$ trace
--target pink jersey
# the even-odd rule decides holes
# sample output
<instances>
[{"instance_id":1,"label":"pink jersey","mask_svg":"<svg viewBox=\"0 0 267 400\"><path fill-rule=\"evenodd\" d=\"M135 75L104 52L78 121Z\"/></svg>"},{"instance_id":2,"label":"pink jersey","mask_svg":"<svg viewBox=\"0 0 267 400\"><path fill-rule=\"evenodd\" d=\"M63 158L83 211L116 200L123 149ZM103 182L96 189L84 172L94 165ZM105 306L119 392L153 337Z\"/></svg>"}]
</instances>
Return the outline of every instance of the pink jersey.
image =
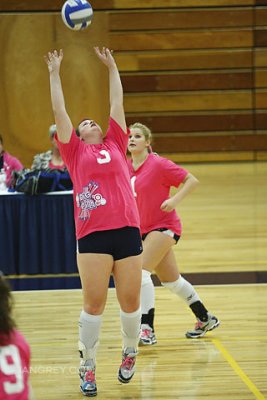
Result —
<instances>
[{"instance_id":1,"label":"pink jersey","mask_svg":"<svg viewBox=\"0 0 267 400\"><path fill-rule=\"evenodd\" d=\"M58 141L57 135L56 137L61 155L68 169L73 183L74 211L77 240L92 232L106 230L121 228L127 226L140 228L139 216L136 204L131 187L129 173L127 165L126 152L127 147L129 130L126 135L119 125L110 117L106 136L101 144L87 144L79 139L73 129L72 135L70 141L64 144Z\"/></svg>"},{"instance_id":2,"label":"pink jersey","mask_svg":"<svg viewBox=\"0 0 267 400\"><path fill-rule=\"evenodd\" d=\"M23 166L21 162L16 158L5 151L3 153L3 167L6 174L6 184L9 188L12 182L12 173L14 170L18 171L23 169Z\"/></svg>"},{"instance_id":3,"label":"pink jersey","mask_svg":"<svg viewBox=\"0 0 267 400\"><path fill-rule=\"evenodd\" d=\"M131 181L139 212L141 224L141 234L147 233L158 228L166 228L171 230L180 236L182 228L180 219L175 210L168 212L163 211L159 208L163 202L170 197L170 190L171 186L178 187L183 181L189 172L167 159L152 153L150 153L144 163L134 172L130 158L128 161L128 165L130 173Z\"/></svg>"},{"instance_id":4,"label":"pink jersey","mask_svg":"<svg viewBox=\"0 0 267 400\"><path fill-rule=\"evenodd\" d=\"M9 337L1 336L0 357L0 400L28 400L29 396L29 388L30 358L30 348L24 337L15 329Z\"/></svg>"}]
</instances>

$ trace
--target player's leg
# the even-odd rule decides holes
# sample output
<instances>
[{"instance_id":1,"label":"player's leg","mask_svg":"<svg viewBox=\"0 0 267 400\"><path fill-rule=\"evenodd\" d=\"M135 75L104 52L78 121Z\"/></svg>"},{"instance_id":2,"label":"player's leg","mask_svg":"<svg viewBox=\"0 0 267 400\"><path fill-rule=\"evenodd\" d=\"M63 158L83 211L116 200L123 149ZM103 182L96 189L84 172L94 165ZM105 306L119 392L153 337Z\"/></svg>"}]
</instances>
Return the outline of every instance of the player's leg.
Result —
<instances>
[{"instance_id":1,"label":"player's leg","mask_svg":"<svg viewBox=\"0 0 267 400\"><path fill-rule=\"evenodd\" d=\"M83 309L80 315L79 326L79 348L81 360L79 369L80 377L80 388L83 394L90 397L97 395L97 388L95 379L96 359L96 353L99 339L102 317L106 302L110 276L112 271L114 261L111 255L105 254L93 254L83 253L77 255L78 267L81 280L83 297Z\"/></svg>"},{"instance_id":2,"label":"player's leg","mask_svg":"<svg viewBox=\"0 0 267 400\"><path fill-rule=\"evenodd\" d=\"M185 279L180 275L173 250L171 249L156 267L156 272L163 285L185 301L191 309L197 319L197 324L193 330L186 332L186 337L193 338L204 336L206 332L211 330L219 326L219 321L216 317L209 313L192 284Z\"/></svg>"},{"instance_id":3,"label":"player's leg","mask_svg":"<svg viewBox=\"0 0 267 400\"><path fill-rule=\"evenodd\" d=\"M142 263L141 255L137 255L115 261L113 272L117 295L120 306L121 329L123 342L122 347L122 361L118 373L118 378L121 383L128 383L132 378L135 371L135 365L140 334L141 311L140 306L141 269Z\"/></svg>"},{"instance_id":4,"label":"player's leg","mask_svg":"<svg viewBox=\"0 0 267 400\"><path fill-rule=\"evenodd\" d=\"M156 267L158 263L166 254L175 242L174 239L158 231L151 231L145 238L143 244L143 266L142 275L141 298L141 304L142 318L140 344L143 345L152 345L157 342L154 330L155 300L155 292L154 285L151 278L151 274Z\"/></svg>"}]
</instances>

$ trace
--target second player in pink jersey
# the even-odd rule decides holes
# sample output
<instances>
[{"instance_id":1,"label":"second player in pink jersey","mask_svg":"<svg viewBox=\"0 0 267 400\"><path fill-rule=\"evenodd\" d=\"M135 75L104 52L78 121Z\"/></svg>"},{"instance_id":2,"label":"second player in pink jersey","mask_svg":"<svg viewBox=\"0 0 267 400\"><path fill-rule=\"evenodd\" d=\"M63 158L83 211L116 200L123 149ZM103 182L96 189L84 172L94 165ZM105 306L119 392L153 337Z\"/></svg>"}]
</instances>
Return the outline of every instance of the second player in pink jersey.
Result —
<instances>
[{"instance_id":1,"label":"second player in pink jersey","mask_svg":"<svg viewBox=\"0 0 267 400\"><path fill-rule=\"evenodd\" d=\"M138 207L140 217L143 242L143 262L141 295L142 325L140 344L149 345L157 343L154 328L154 320L155 300L154 287L150 274L155 271L162 284L184 300L190 307L197 319L196 327L192 330L185 333L187 338L198 338L219 325L218 319L207 311L193 286L180 275L172 246L178 242L182 232L181 221L175 209L178 205L198 184L198 180L188 171L176 164L151 152L150 144L152 137L150 129L141 123L136 123L129 127L131 132L129 138L128 149L131 154L131 158L128 163L132 186ZM180 188L171 196L170 192L172 187Z\"/></svg>"},{"instance_id":2,"label":"second player in pink jersey","mask_svg":"<svg viewBox=\"0 0 267 400\"><path fill-rule=\"evenodd\" d=\"M79 349L81 358L79 371L81 392L88 397L97 395L97 388L95 376L97 347L99 340L102 317L106 302L110 276L113 272L117 295L120 306L121 330L123 339L122 350L122 360L118 373L118 380L123 383L128 383L134 375L136 358L140 332L141 311L140 307L141 263L142 243L140 233L138 212L130 183L126 157L129 130L126 126L123 104L123 92L119 73L114 59L109 49L104 48L100 51L96 46L95 53L107 68L109 73L110 97L110 115L108 131L105 137L99 125L88 117L79 123L77 136L66 110L59 71L63 55L62 50L48 53L46 60L50 76L51 99L57 128L57 138L60 152L72 179L74 196L74 208L77 243L77 262L82 285L83 297L83 307L79 321Z\"/></svg>"},{"instance_id":3,"label":"second player in pink jersey","mask_svg":"<svg viewBox=\"0 0 267 400\"><path fill-rule=\"evenodd\" d=\"M12 316L12 297L11 290L8 283L0 273L0 355L0 400L34 400L34 397L29 380L30 372L30 348L28 343L24 337L15 327L15 322Z\"/></svg>"}]
</instances>

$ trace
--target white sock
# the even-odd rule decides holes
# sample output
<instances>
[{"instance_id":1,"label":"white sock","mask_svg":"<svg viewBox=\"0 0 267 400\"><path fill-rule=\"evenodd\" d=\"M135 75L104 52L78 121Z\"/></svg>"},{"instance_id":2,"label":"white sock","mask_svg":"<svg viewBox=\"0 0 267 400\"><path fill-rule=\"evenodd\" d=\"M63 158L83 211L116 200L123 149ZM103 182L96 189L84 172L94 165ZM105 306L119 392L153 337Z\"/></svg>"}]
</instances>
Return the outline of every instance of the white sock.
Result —
<instances>
[{"instance_id":1,"label":"white sock","mask_svg":"<svg viewBox=\"0 0 267 400\"><path fill-rule=\"evenodd\" d=\"M140 336L141 316L141 310L140 308L134 312L130 313L127 313L121 310L120 311L121 324L121 328L123 339L123 349L130 348L128 347L133 348L136 350L138 346Z\"/></svg>"},{"instance_id":2,"label":"white sock","mask_svg":"<svg viewBox=\"0 0 267 400\"><path fill-rule=\"evenodd\" d=\"M148 271L143 269L142 271L142 275L141 296L141 310L142 314L148 314L149 310L153 308L155 308L155 290L153 282L151 278L151 273Z\"/></svg>"},{"instance_id":3,"label":"white sock","mask_svg":"<svg viewBox=\"0 0 267 400\"><path fill-rule=\"evenodd\" d=\"M183 299L189 306L197 301L201 301L197 293L192 285L186 280L181 276L175 281L173 282L162 282L163 287L164 286L177 295Z\"/></svg>"},{"instance_id":4,"label":"white sock","mask_svg":"<svg viewBox=\"0 0 267 400\"><path fill-rule=\"evenodd\" d=\"M80 315L79 324L79 350L82 351L83 357L85 359L92 359L95 361L97 345L98 345L101 325L102 321L102 315L93 315L89 314L84 311L82 311Z\"/></svg>"}]
</instances>

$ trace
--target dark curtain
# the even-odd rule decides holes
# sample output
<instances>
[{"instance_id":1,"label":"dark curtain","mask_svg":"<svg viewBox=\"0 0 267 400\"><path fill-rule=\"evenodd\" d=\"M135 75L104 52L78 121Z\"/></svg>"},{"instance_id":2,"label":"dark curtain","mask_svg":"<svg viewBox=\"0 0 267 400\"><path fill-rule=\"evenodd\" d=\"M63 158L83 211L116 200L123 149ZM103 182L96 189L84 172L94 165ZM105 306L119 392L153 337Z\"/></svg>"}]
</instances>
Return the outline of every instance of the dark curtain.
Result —
<instances>
[{"instance_id":1,"label":"dark curtain","mask_svg":"<svg viewBox=\"0 0 267 400\"><path fill-rule=\"evenodd\" d=\"M70 273L77 272L75 231L73 213L73 199L72 194L56 194L29 196L22 194L12 194L8 195L0 195L0 269L7 275L62 273Z\"/></svg>"}]
</instances>

